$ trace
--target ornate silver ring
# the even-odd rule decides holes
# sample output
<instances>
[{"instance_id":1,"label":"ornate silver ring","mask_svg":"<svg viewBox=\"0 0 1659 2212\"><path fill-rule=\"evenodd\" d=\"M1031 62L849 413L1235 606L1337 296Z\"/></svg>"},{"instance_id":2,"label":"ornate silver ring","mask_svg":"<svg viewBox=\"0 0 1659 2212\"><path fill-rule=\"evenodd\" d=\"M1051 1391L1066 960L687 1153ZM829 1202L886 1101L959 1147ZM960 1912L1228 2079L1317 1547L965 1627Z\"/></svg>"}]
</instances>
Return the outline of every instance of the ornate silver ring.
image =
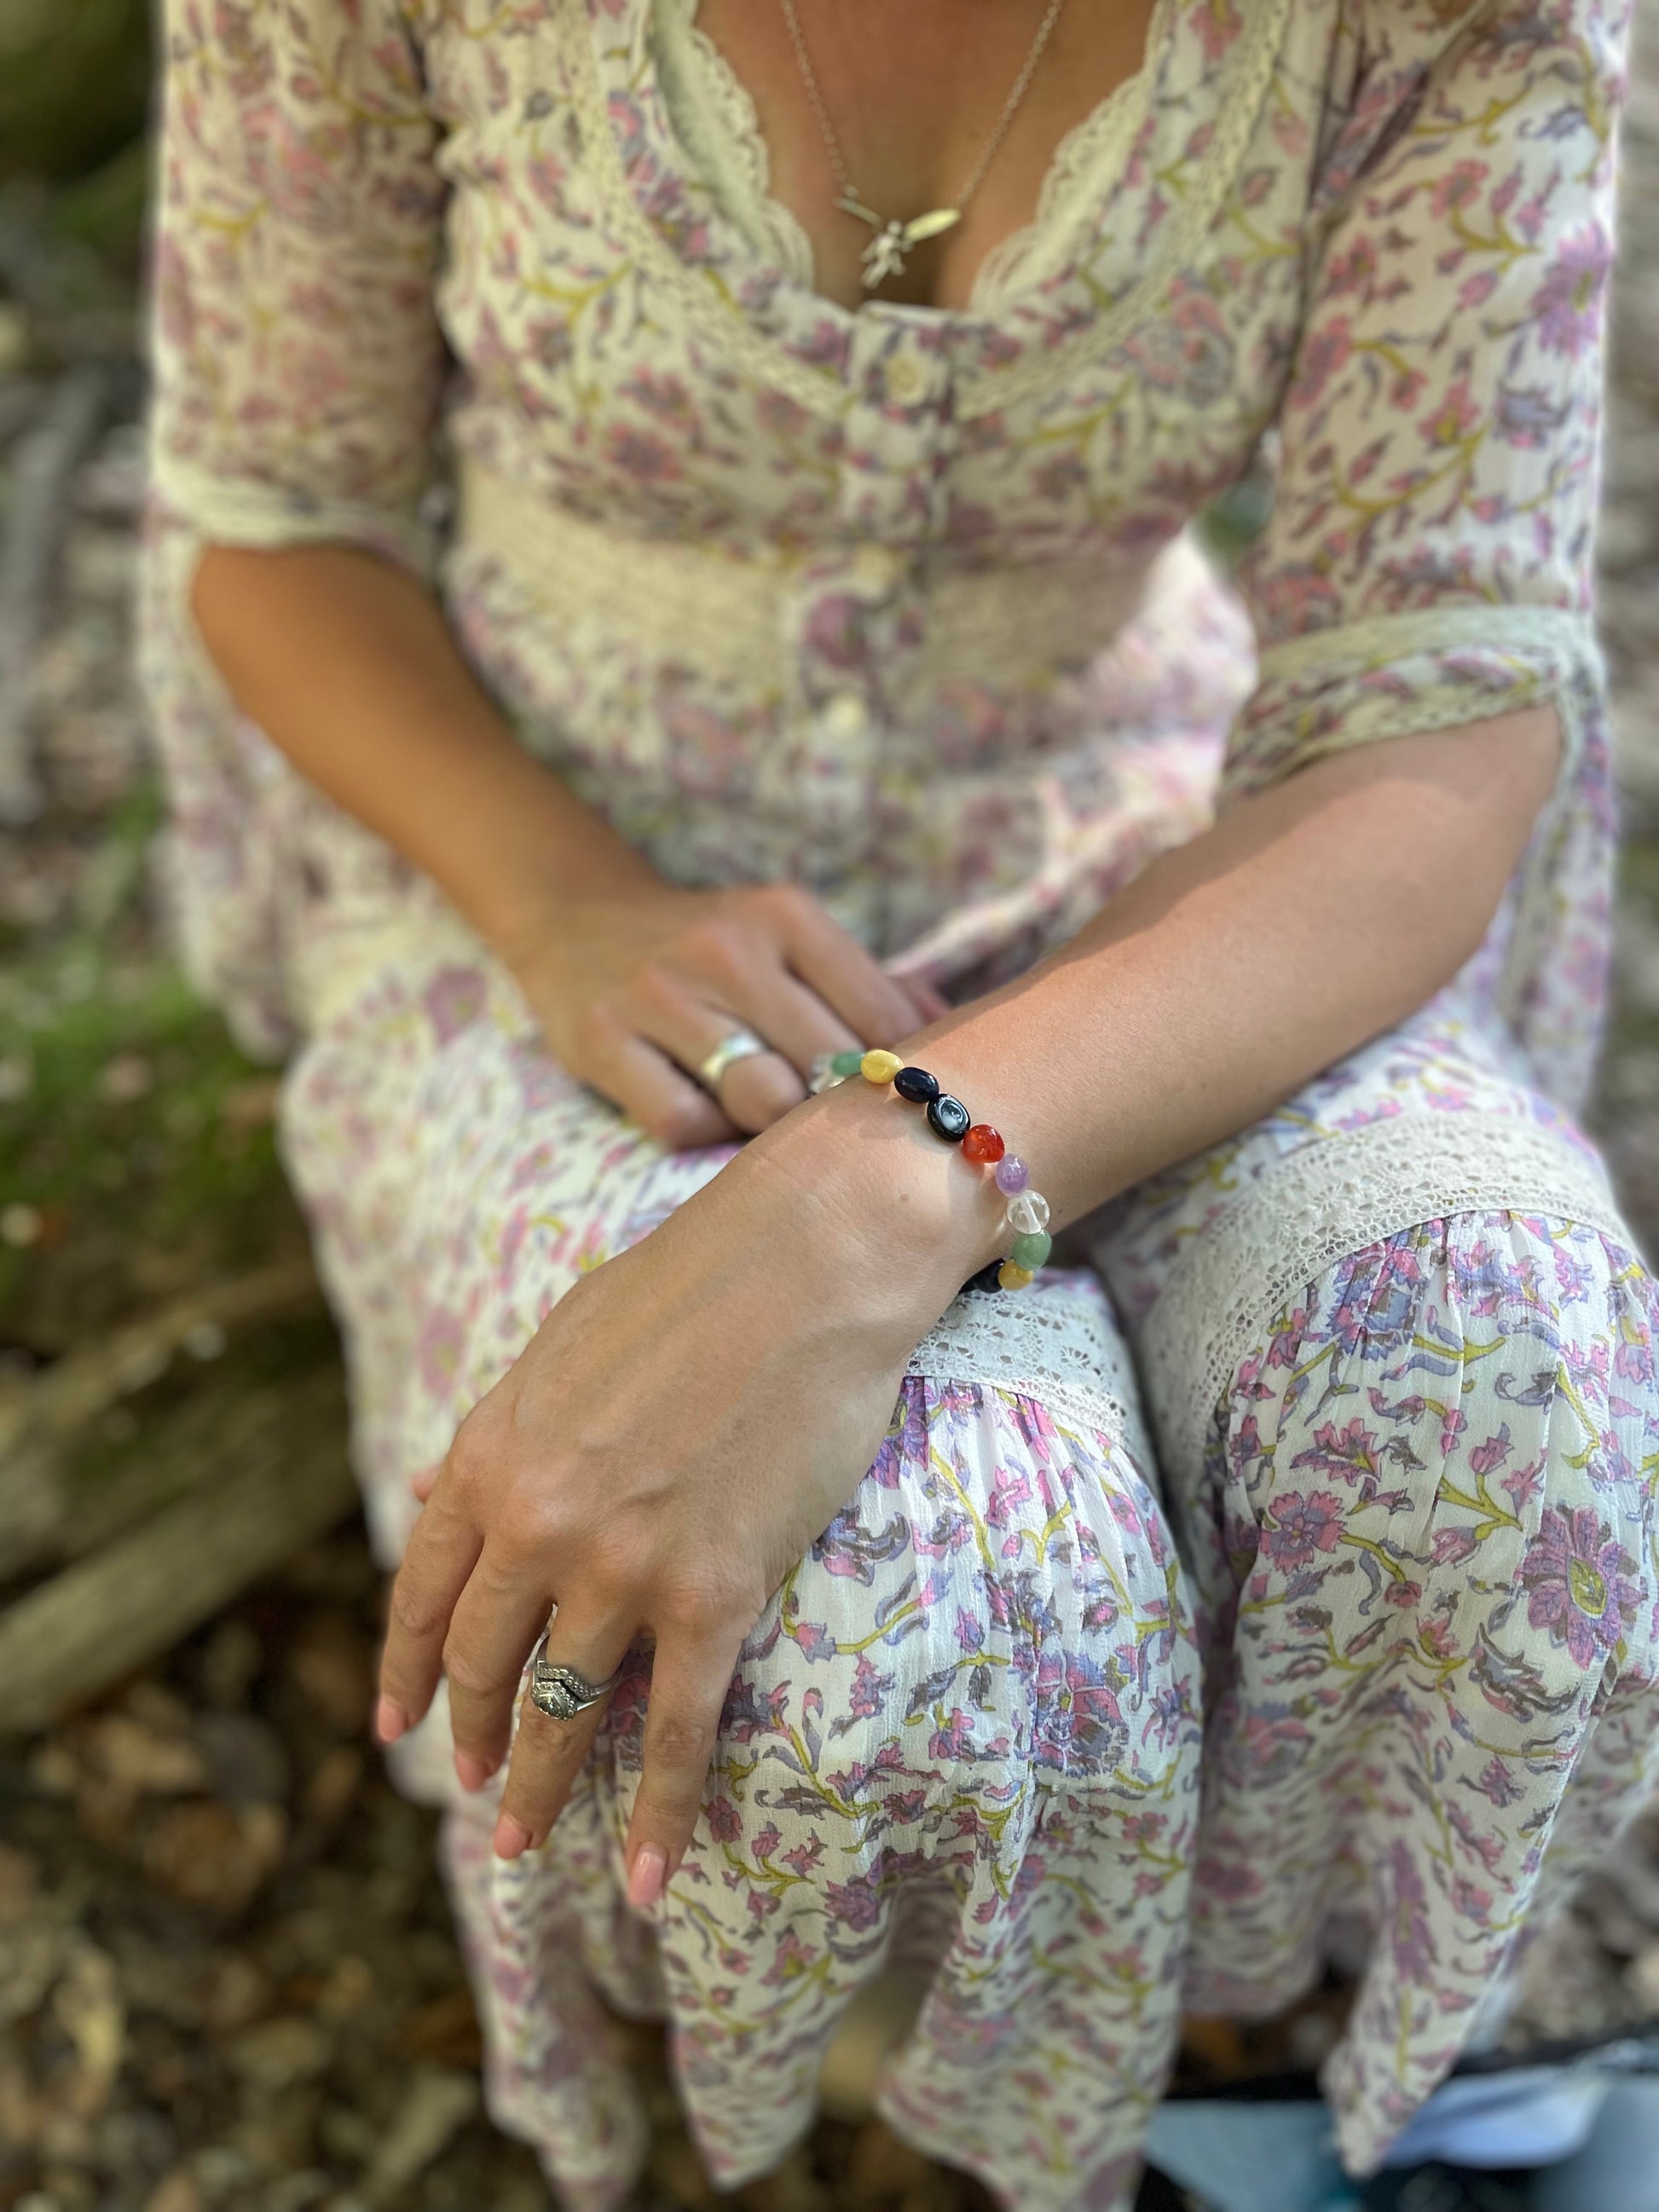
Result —
<instances>
[{"instance_id":1,"label":"ornate silver ring","mask_svg":"<svg viewBox=\"0 0 1659 2212\"><path fill-rule=\"evenodd\" d=\"M728 1033L699 1066L696 1072L699 1081L710 1092L717 1095L720 1083L729 1068L739 1060L769 1052L772 1048L749 1030L739 1027Z\"/></svg>"},{"instance_id":2,"label":"ornate silver ring","mask_svg":"<svg viewBox=\"0 0 1659 2212\"><path fill-rule=\"evenodd\" d=\"M568 1722L608 1697L620 1679L621 1669L597 1685L572 1666L546 1659L547 1637L544 1634L532 1660L530 1699L546 1717Z\"/></svg>"}]
</instances>

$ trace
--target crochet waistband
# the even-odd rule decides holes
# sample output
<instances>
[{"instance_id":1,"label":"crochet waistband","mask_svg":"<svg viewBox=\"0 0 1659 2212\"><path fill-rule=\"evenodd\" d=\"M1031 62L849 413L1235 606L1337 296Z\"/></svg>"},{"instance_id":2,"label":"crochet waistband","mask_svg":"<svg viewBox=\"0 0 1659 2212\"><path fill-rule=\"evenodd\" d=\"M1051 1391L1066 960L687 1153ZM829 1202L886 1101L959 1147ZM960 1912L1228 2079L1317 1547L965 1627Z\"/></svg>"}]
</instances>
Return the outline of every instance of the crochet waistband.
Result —
<instances>
[{"instance_id":1,"label":"crochet waistband","mask_svg":"<svg viewBox=\"0 0 1659 2212\"><path fill-rule=\"evenodd\" d=\"M1087 665L1111 643L1152 593L1208 579L1202 556L1185 538L1133 562L1088 555L978 569L953 565L939 548L819 541L800 550L765 542L738 551L710 538L647 538L586 518L466 458L459 471L459 553L492 556L574 635L616 635L661 665L676 664L763 692L790 689L813 647L815 611L837 593L872 608L902 601L907 635L916 639L913 679L926 686L966 680L1012 690L1043 685Z\"/></svg>"}]
</instances>

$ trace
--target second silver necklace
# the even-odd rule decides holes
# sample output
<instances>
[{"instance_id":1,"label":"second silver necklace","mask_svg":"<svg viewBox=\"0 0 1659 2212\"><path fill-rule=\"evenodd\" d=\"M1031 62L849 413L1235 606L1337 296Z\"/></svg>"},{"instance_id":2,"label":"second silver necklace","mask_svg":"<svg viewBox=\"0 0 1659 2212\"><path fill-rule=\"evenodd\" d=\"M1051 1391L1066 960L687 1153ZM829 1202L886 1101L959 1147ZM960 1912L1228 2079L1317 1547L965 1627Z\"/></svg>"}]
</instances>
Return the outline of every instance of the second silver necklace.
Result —
<instances>
[{"instance_id":1,"label":"second silver necklace","mask_svg":"<svg viewBox=\"0 0 1659 2212\"><path fill-rule=\"evenodd\" d=\"M861 257L863 288L872 291L903 268L909 252L917 245L955 227L983 179L1025 94L1064 5L1064 0L1050 0L1024 62L991 133L952 204L930 210L907 222L882 216L864 203L849 173L820 88L793 0L780 0L805 87L839 189L836 207L869 225L874 234Z\"/></svg>"}]
</instances>

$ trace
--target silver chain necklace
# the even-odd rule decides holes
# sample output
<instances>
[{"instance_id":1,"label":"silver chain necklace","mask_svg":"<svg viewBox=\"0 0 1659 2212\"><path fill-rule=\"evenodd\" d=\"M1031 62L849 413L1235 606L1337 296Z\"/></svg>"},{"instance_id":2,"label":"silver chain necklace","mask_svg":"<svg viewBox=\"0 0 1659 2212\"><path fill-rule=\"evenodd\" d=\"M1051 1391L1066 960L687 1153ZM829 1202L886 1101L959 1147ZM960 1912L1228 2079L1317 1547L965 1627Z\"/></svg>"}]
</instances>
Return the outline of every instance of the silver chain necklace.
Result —
<instances>
[{"instance_id":1,"label":"silver chain necklace","mask_svg":"<svg viewBox=\"0 0 1659 2212\"><path fill-rule=\"evenodd\" d=\"M988 138L951 205L927 211L908 222L881 216L863 202L852 179L827 109L796 11L795 0L780 0L811 109L819 129L839 191L836 207L868 225L874 234L862 253L862 282L866 290L875 290L890 276L901 272L913 247L956 226L984 177L1024 100L1064 4L1064 0L1051 0L1024 64Z\"/></svg>"}]
</instances>

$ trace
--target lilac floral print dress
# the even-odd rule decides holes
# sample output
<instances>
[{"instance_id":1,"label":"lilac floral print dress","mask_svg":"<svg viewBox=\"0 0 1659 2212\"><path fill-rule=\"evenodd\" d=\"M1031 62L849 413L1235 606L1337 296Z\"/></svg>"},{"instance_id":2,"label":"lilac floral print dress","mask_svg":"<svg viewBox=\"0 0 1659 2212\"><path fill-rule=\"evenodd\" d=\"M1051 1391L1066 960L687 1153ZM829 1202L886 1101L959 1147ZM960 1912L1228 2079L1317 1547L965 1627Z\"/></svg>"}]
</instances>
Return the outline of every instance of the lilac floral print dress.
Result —
<instances>
[{"instance_id":1,"label":"lilac floral print dress","mask_svg":"<svg viewBox=\"0 0 1659 2212\"><path fill-rule=\"evenodd\" d=\"M799 878L884 959L963 996L1018 970L1214 811L1335 750L1550 702L1565 738L1560 780L1483 949L1433 1003L1237 1137L1131 1193L1020 1299L957 1301L919 1345L877 1463L757 1622L732 1685L695 1850L659 1908L633 1912L618 1879L647 1680L624 1680L573 1809L540 1853L495 1867L489 1804L453 1802L446 1847L487 2025L492 2102L579 2212L623 2203L644 2138L607 2014L666 2015L684 2096L710 2168L728 2184L765 2168L809 2121L818 2063L851 1996L892 1966L920 1966L929 1994L881 2089L892 2124L1025 2212L1125 2206L1182 2008L1273 2011L1338 1954L1358 1974L1354 2012L1325 2076L1346 2160L1363 2172L1497 2010L1516 1947L1651 1786L1656 1763L1654 1295L1573 1114L1586 1085L1603 986L1611 830L1607 709L1590 609L1601 336L1625 22L1619 0L1160 0L1141 71L1061 147L1034 225L995 256L961 312L826 302L798 227L770 198L753 111L681 0L170 0L155 290L157 391L146 617L148 678L172 786L182 929L197 971L253 1045L292 1049L284 1141L349 1346L360 1468L376 1545L391 1565L416 1510L406 1486L577 1275L646 1234L729 1156L666 1154L548 1058L507 977L422 883L302 784L227 704L188 623L186 586L201 542L354 541L430 574L471 659L531 747L678 883ZM1231 483L1267 469L1274 507L1231 585L1212 574L1183 526ZM394 1753L409 1789L450 1797L441 1710ZM1390 927L1389 854L1354 854L1354 929Z\"/></svg>"}]
</instances>

